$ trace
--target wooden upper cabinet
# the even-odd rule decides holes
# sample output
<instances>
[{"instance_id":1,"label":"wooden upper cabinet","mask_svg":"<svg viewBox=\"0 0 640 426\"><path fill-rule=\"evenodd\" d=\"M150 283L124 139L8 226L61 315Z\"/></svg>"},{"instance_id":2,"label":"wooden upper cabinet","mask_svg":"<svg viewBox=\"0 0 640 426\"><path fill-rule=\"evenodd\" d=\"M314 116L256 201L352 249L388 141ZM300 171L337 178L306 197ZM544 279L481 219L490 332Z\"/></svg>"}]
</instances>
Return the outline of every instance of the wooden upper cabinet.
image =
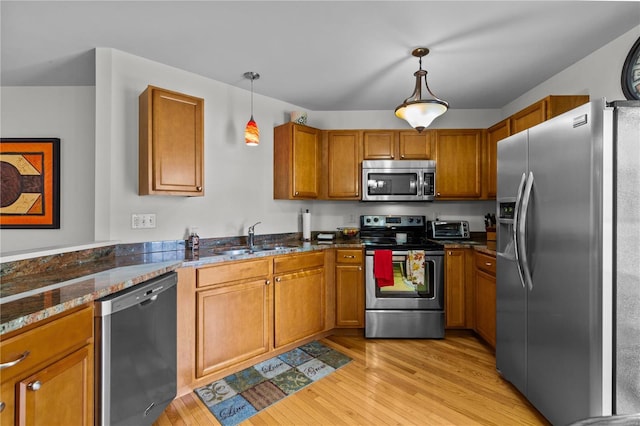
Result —
<instances>
[{"instance_id":1,"label":"wooden upper cabinet","mask_svg":"<svg viewBox=\"0 0 640 426\"><path fill-rule=\"evenodd\" d=\"M497 194L497 145L498 141L507 137L510 135L510 122L508 118L487 129L486 137L487 145L486 153L487 189L486 193L488 198L495 198Z\"/></svg>"},{"instance_id":2,"label":"wooden upper cabinet","mask_svg":"<svg viewBox=\"0 0 640 426\"><path fill-rule=\"evenodd\" d=\"M139 97L139 195L161 195L204 196L203 180L204 100L199 98L151 86L146 89Z\"/></svg>"},{"instance_id":3,"label":"wooden upper cabinet","mask_svg":"<svg viewBox=\"0 0 640 426\"><path fill-rule=\"evenodd\" d=\"M482 195L482 169L483 147L483 129L451 129L441 130L435 130L436 190L437 199L479 199Z\"/></svg>"},{"instance_id":4,"label":"wooden upper cabinet","mask_svg":"<svg viewBox=\"0 0 640 426\"><path fill-rule=\"evenodd\" d=\"M314 199L320 196L320 183L322 156L321 130L290 122L274 128L274 199Z\"/></svg>"},{"instance_id":5,"label":"wooden upper cabinet","mask_svg":"<svg viewBox=\"0 0 640 426\"><path fill-rule=\"evenodd\" d=\"M360 180L361 146L360 139L361 131L345 130L343 131L329 131L325 132L324 145L324 161L325 165L322 170L327 174L322 180L326 185L326 198L331 199L356 200L360 200Z\"/></svg>"},{"instance_id":6,"label":"wooden upper cabinet","mask_svg":"<svg viewBox=\"0 0 640 426\"><path fill-rule=\"evenodd\" d=\"M426 130L420 133L414 130L412 131L401 131L398 133L399 137L399 157L403 160L426 160L431 159L431 148L432 138L434 131Z\"/></svg>"},{"instance_id":7,"label":"wooden upper cabinet","mask_svg":"<svg viewBox=\"0 0 640 426\"><path fill-rule=\"evenodd\" d=\"M421 134L414 130L410 131L378 130L365 130L363 133L363 159L368 160L426 160L432 158L431 151L431 147L433 131L423 131Z\"/></svg>"},{"instance_id":8,"label":"wooden upper cabinet","mask_svg":"<svg viewBox=\"0 0 640 426\"><path fill-rule=\"evenodd\" d=\"M363 133L363 159L368 160L390 160L397 159L398 155L396 148L397 132L390 130L365 130Z\"/></svg>"},{"instance_id":9,"label":"wooden upper cabinet","mask_svg":"<svg viewBox=\"0 0 640 426\"><path fill-rule=\"evenodd\" d=\"M514 114L509 119L510 121L511 135L534 126L583 104L589 102L589 95L550 95L543 99Z\"/></svg>"}]
</instances>

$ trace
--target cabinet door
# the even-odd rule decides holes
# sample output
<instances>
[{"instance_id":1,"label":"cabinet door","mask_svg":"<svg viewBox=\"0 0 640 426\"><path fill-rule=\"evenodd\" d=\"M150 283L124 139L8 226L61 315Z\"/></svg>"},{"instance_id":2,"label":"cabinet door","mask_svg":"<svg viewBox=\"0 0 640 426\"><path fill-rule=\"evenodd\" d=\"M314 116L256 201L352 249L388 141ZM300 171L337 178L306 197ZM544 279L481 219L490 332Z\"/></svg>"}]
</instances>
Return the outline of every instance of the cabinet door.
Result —
<instances>
[{"instance_id":1,"label":"cabinet door","mask_svg":"<svg viewBox=\"0 0 640 426\"><path fill-rule=\"evenodd\" d=\"M484 338L491 346L495 348L496 334L496 280L494 276L480 270L476 270L475 283L476 281L476 330L480 336Z\"/></svg>"},{"instance_id":2,"label":"cabinet door","mask_svg":"<svg viewBox=\"0 0 640 426\"><path fill-rule=\"evenodd\" d=\"M399 137L399 155L401 160L426 160L431 159L431 144L432 136L434 132L426 130L420 133L416 131L401 131L398 133Z\"/></svg>"},{"instance_id":3,"label":"cabinet door","mask_svg":"<svg viewBox=\"0 0 640 426\"><path fill-rule=\"evenodd\" d=\"M326 149L327 163L325 168L327 175L325 180L327 181L327 198L332 199L349 199L358 200L360 196L360 133L357 131L329 131L327 134L327 144Z\"/></svg>"},{"instance_id":4,"label":"cabinet door","mask_svg":"<svg viewBox=\"0 0 640 426\"><path fill-rule=\"evenodd\" d=\"M495 198L497 194L497 147L498 141L507 137L510 135L510 129L509 120L505 119L491 127L487 131L487 147L486 151L487 159L487 194L488 198Z\"/></svg>"},{"instance_id":5,"label":"cabinet door","mask_svg":"<svg viewBox=\"0 0 640 426\"><path fill-rule=\"evenodd\" d=\"M466 262L465 255L466 251L463 249L447 249L445 252L445 313L446 327L453 328L460 328L466 326L465 315L465 300L466 296L465 292Z\"/></svg>"},{"instance_id":6,"label":"cabinet door","mask_svg":"<svg viewBox=\"0 0 640 426\"><path fill-rule=\"evenodd\" d=\"M294 123L286 123L274 128L274 199L314 199L319 197L320 189L320 180L322 157L321 133L318 129Z\"/></svg>"},{"instance_id":7,"label":"cabinet door","mask_svg":"<svg viewBox=\"0 0 640 426\"><path fill-rule=\"evenodd\" d=\"M543 122L547 119L547 103L544 99L531 105L515 114L510 117L510 125L512 134L514 134L527 129Z\"/></svg>"},{"instance_id":8,"label":"cabinet door","mask_svg":"<svg viewBox=\"0 0 640 426\"><path fill-rule=\"evenodd\" d=\"M362 267L361 265L354 265L338 264L336 267L336 325L339 327L364 327L364 314L365 310L364 303L364 281Z\"/></svg>"},{"instance_id":9,"label":"cabinet door","mask_svg":"<svg viewBox=\"0 0 640 426\"><path fill-rule=\"evenodd\" d=\"M197 377L201 377L222 368L267 352L270 347L270 290L270 281L266 279L260 279L231 285L221 286L197 292Z\"/></svg>"},{"instance_id":10,"label":"cabinet door","mask_svg":"<svg viewBox=\"0 0 640 426\"><path fill-rule=\"evenodd\" d=\"M204 195L203 186L203 99L150 86L140 95L139 152L139 195L157 194L200 196Z\"/></svg>"},{"instance_id":11,"label":"cabinet door","mask_svg":"<svg viewBox=\"0 0 640 426\"><path fill-rule=\"evenodd\" d=\"M320 132L316 129L305 126L294 126L293 131L293 173L292 177L293 181L292 193L294 198L317 198L320 192L321 150Z\"/></svg>"},{"instance_id":12,"label":"cabinet door","mask_svg":"<svg viewBox=\"0 0 640 426\"><path fill-rule=\"evenodd\" d=\"M482 193L482 161L483 155L482 130L472 129L462 129L460 130L437 130L435 147L436 167L436 190L438 199L476 199L481 197Z\"/></svg>"},{"instance_id":13,"label":"cabinet door","mask_svg":"<svg viewBox=\"0 0 640 426\"><path fill-rule=\"evenodd\" d=\"M382 130L378 131L372 130L363 132L363 159L368 160L389 160L396 159L398 155L396 151L396 142L397 132L389 130Z\"/></svg>"},{"instance_id":14,"label":"cabinet door","mask_svg":"<svg viewBox=\"0 0 640 426\"><path fill-rule=\"evenodd\" d=\"M274 290L275 348L309 336L324 329L325 295L324 268L318 268L289 274L280 275L275 277Z\"/></svg>"},{"instance_id":15,"label":"cabinet door","mask_svg":"<svg viewBox=\"0 0 640 426\"><path fill-rule=\"evenodd\" d=\"M93 345L88 345L83 348L46 367L40 371L18 382L16 398L16 424L21 425L53 424L64 425L93 425Z\"/></svg>"}]
</instances>

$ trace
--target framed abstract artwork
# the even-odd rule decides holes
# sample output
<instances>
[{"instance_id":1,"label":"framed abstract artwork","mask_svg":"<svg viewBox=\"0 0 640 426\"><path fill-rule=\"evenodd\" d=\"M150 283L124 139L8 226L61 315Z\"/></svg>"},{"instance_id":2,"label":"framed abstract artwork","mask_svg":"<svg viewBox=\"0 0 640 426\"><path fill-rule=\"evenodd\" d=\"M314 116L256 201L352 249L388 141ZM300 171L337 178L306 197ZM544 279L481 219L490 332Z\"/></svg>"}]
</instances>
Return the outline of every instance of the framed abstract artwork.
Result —
<instances>
[{"instance_id":1,"label":"framed abstract artwork","mask_svg":"<svg viewBox=\"0 0 640 426\"><path fill-rule=\"evenodd\" d=\"M0 228L29 229L60 229L60 138L0 138L0 176L1 180L0 203Z\"/></svg>"}]
</instances>

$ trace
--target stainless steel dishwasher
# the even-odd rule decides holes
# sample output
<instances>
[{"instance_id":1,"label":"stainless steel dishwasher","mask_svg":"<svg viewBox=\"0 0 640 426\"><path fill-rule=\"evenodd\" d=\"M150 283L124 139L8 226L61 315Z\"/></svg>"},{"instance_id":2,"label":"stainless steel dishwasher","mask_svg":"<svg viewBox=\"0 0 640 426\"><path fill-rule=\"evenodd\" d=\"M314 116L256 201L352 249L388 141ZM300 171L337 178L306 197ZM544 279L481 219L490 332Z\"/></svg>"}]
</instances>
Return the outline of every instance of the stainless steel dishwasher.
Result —
<instances>
[{"instance_id":1,"label":"stainless steel dishwasher","mask_svg":"<svg viewBox=\"0 0 640 426\"><path fill-rule=\"evenodd\" d=\"M171 272L95 301L96 351L96 424L105 426L110 425L151 425L176 396L176 295L177 273Z\"/></svg>"}]
</instances>

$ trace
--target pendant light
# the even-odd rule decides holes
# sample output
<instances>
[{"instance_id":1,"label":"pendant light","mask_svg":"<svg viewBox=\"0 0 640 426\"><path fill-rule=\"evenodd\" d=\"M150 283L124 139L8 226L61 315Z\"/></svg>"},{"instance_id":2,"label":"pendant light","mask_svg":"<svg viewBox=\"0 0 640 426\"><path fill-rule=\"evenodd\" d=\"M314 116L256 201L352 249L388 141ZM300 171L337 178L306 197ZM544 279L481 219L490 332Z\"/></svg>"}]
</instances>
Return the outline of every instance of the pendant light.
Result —
<instances>
[{"instance_id":1,"label":"pendant light","mask_svg":"<svg viewBox=\"0 0 640 426\"><path fill-rule=\"evenodd\" d=\"M244 77L251 80L251 115L250 119L247 124L245 130L245 142L247 146L257 146L259 143L259 130L256 122L253 117L253 81L260 78L260 74L253 72L244 72Z\"/></svg>"},{"instance_id":2,"label":"pendant light","mask_svg":"<svg viewBox=\"0 0 640 426\"><path fill-rule=\"evenodd\" d=\"M433 120L446 112L449 106L447 102L436 97L431 91L428 86L426 77L428 72L422 69L422 58L430 52L428 48L420 47L413 50L412 55L419 58L419 70L414 73L416 80L416 84L413 94L395 109L395 115L399 118L406 120L411 126L420 132L430 125ZM428 93L432 97L426 98L422 97L421 81L424 76L424 84Z\"/></svg>"}]
</instances>

